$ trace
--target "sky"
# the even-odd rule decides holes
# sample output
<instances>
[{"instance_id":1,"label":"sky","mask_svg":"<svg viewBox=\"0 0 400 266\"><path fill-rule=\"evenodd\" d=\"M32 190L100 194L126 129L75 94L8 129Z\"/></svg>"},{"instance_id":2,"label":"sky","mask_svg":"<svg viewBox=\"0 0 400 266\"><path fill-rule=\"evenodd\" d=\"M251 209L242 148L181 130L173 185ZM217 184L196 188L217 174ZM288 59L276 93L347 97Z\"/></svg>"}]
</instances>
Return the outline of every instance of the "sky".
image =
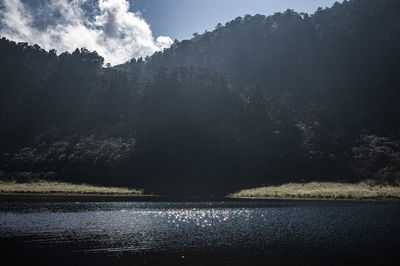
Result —
<instances>
[{"instance_id":1,"label":"sky","mask_svg":"<svg viewBox=\"0 0 400 266\"><path fill-rule=\"evenodd\" d=\"M339 0L240 0L135 0L131 1L131 10L135 12L140 11L143 17L150 25L155 35L166 35L173 39L183 40L191 38L193 33L203 33L206 29L212 31L219 22L223 24L234 19L239 16L260 14L267 15L271 15L277 12L282 12L288 9L292 9L298 12L313 13L320 7L329 7Z\"/></svg>"},{"instance_id":2,"label":"sky","mask_svg":"<svg viewBox=\"0 0 400 266\"><path fill-rule=\"evenodd\" d=\"M133 58L143 57L154 53L170 46L174 40L190 39L193 33L202 33L206 30L213 30L218 23L224 24L238 16L260 14L268 15L284 11L289 8L299 12L313 13L318 7L329 7L336 1L332 0L0 0L0 36L19 42L26 42L39 45L46 50L55 49L60 53L66 51L71 52L77 48L85 47L92 51L97 51L105 60L113 65L123 63Z\"/></svg>"}]
</instances>

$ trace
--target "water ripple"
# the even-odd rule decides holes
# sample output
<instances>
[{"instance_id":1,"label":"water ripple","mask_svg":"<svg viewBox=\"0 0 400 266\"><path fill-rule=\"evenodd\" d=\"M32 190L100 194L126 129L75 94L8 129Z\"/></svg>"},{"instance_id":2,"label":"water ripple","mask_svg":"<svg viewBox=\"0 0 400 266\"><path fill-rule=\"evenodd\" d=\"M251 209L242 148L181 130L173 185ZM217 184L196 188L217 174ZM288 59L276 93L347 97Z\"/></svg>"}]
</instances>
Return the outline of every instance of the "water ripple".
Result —
<instances>
[{"instance_id":1,"label":"water ripple","mask_svg":"<svg viewBox=\"0 0 400 266\"><path fill-rule=\"evenodd\" d=\"M278 206L256 203L243 205L231 203L166 203L137 203L4 203L0 208L0 231L2 239L21 239L26 243L56 249L69 248L76 252L100 252L114 253L129 252L138 253L159 251L170 252L179 252L196 250L235 249L253 249L269 252L278 252L291 249L296 253L314 249L341 250L363 247L368 248L399 246L400 232L397 222L400 217L400 208L398 204L375 203L371 204L356 203L347 205L321 204L314 206L307 204Z\"/></svg>"}]
</instances>

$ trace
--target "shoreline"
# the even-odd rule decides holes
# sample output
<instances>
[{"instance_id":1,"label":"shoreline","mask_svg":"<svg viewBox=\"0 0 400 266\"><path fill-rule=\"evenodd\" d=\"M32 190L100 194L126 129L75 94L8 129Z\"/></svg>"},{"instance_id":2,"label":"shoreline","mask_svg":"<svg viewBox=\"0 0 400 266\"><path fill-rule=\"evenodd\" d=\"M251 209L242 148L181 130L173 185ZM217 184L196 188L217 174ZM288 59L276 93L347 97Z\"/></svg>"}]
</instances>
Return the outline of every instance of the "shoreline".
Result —
<instances>
[{"instance_id":1,"label":"shoreline","mask_svg":"<svg viewBox=\"0 0 400 266\"><path fill-rule=\"evenodd\" d=\"M303 197L247 197L231 196L227 196L227 198L236 199L258 200L274 200L295 201L330 201L335 202L333 201L348 202L358 202L356 201L365 202L395 202L400 201L400 198L395 197L389 198L390 197L384 198L385 197L379 198L325 198L319 197L321 198Z\"/></svg>"},{"instance_id":2,"label":"shoreline","mask_svg":"<svg viewBox=\"0 0 400 266\"><path fill-rule=\"evenodd\" d=\"M0 181L0 201L29 201L72 202L76 201L89 202L99 201L103 202L130 201L138 202L142 201L165 202L221 202L266 201L302 201L313 202L323 201L342 202L346 201L351 202L359 201L366 202L374 202L378 201L395 202L400 201L400 186L393 186L373 183L368 180L356 183L315 182L303 183L290 183L278 186L272 186L241 190L237 192L228 194L213 194L209 193L187 194L168 193L156 195L151 193L147 194L142 190L128 188L110 187L100 187L83 184L76 184L40 180L35 182L19 183L12 181Z\"/></svg>"},{"instance_id":3,"label":"shoreline","mask_svg":"<svg viewBox=\"0 0 400 266\"><path fill-rule=\"evenodd\" d=\"M332 202L330 203L339 202L345 203L360 202L400 202L400 198L367 198L363 199L353 198L340 199L328 198L321 198L279 197L240 197L226 196L196 195L182 195L178 194L174 195L136 195L94 194L71 194L49 193L0 193L0 203L3 202L223 202L269 202L273 203L286 202L298 203L305 202Z\"/></svg>"},{"instance_id":4,"label":"shoreline","mask_svg":"<svg viewBox=\"0 0 400 266\"><path fill-rule=\"evenodd\" d=\"M141 189L137 189L118 187L106 187L83 184L76 184L56 181L36 180L28 182L18 182L11 180L10 181L0 180L0 198L13 199L21 199L25 200L27 199L36 200L49 199L58 201L75 199L86 200L97 199L104 200L126 199L140 197L148 197L153 195L151 194L147 194Z\"/></svg>"},{"instance_id":5,"label":"shoreline","mask_svg":"<svg viewBox=\"0 0 400 266\"><path fill-rule=\"evenodd\" d=\"M271 199L294 200L320 200L324 201L328 200L333 201L400 201L400 186L397 186L385 184L378 184L368 180L355 183L323 182L293 183L289 183L277 186L270 186L248 189L244 189L234 193L229 194L228 197L236 198L259 199Z\"/></svg>"},{"instance_id":6,"label":"shoreline","mask_svg":"<svg viewBox=\"0 0 400 266\"><path fill-rule=\"evenodd\" d=\"M150 198L155 198L159 196L153 195L132 195L110 194L89 194L79 194L75 193L71 194L53 193L0 193L0 202L11 201L19 201L23 202L27 201L34 202L41 202L45 201L52 202L107 202L130 201L146 201Z\"/></svg>"}]
</instances>

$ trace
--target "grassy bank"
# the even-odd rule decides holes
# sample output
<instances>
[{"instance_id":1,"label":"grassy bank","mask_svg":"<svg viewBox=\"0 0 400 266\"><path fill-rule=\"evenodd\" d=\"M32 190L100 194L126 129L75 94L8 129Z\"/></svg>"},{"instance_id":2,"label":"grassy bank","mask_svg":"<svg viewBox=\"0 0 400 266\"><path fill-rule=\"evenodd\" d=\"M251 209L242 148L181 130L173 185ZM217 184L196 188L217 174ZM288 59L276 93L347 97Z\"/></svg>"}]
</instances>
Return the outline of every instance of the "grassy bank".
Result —
<instances>
[{"instance_id":1,"label":"grassy bank","mask_svg":"<svg viewBox=\"0 0 400 266\"><path fill-rule=\"evenodd\" d=\"M369 199L400 199L400 186L382 185L375 184L372 182L365 181L353 184L349 183L323 182L297 183L291 183L278 186L272 186L249 189L242 190L238 192L230 194L229 197L238 198L260 198L283 199L352 199L356 200Z\"/></svg>"},{"instance_id":2,"label":"grassy bank","mask_svg":"<svg viewBox=\"0 0 400 266\"><path fill-rule=\"evenodd\" d=\"M84 184L75 184L60 182L52 181L48 181L38 180L38 181L23 183L19 183L12 181L0 181L0 195L24 195L28 194L37 195L60 195L67 196L69 195L74 196L89 195L112 196L144 196L143 191L134 189L114 187L103 187L95 186Z\"/></svg>"}]
</instances>

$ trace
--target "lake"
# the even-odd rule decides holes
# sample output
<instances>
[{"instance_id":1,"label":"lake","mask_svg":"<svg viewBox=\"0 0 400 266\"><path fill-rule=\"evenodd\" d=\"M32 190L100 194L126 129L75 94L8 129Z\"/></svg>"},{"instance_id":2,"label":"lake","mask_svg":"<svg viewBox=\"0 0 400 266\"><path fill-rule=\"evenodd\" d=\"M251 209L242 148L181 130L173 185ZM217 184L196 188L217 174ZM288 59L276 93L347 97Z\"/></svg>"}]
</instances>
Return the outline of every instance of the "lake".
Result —
<instances>
[{"instance_id":1,"label":"lake","mask_svg":"<svg viewBox=\"0 0 400 266\"><path fill-rule=\"evenodd\" d=\"M49 265L164 265L170 264L197 265L340 265L359 263L366 265L399 264L400 260L400 204L395 202L298 201L212 200L214 201L167 202L27 202L5 201L0 202L0 239L3 262L7 257L16 265L26 264Z\"/></svg>"}]
</instances>

